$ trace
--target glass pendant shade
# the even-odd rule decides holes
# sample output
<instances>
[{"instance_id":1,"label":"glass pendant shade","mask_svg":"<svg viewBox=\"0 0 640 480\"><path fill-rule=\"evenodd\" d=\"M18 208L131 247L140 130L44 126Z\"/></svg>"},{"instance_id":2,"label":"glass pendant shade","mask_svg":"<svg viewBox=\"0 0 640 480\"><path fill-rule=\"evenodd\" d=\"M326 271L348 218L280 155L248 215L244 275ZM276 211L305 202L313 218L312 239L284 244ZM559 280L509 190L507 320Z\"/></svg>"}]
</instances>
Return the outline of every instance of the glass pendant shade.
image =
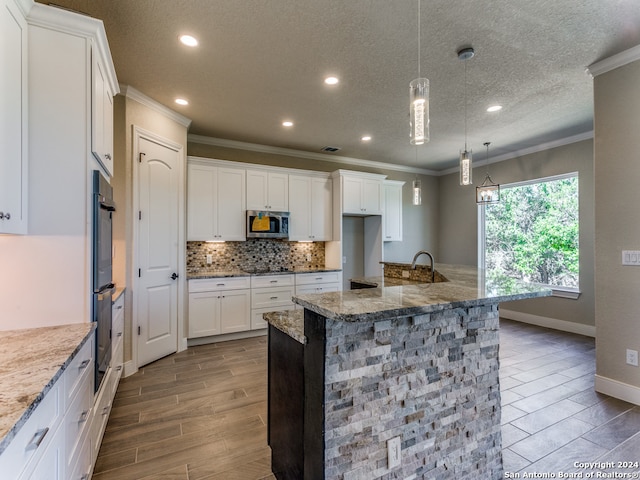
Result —
<instances>
[{"instance_id":1,"label":"glass pendant shade","mask_svg":"<svg viewBox=\"0 0 640 480\"><path fill-rule=\"evenodd\" d=\"M410 143L413 145L420 145L429 142L429 80L425 78L417 78L410 82Z\"/></svg>"},{"instance_id":2,"label":"glass pendant shade","mask_svg":"<svg viewBox=\"0 0 640 480\"><path fill-rule=\"evenodd\" d=\"M459 166L460 174L460 185L470 185L473 183L472 174L472 150L465 150L460 150L460 162Z\"/></svg>"},{"instance_id":3,"label":"glass pendant shade","mask_svg":"<svg viewBox=\"0 0 640 480\"><path fill-rule=\"evenodd\" d=\"M412 188L413 196L413 205L417 205L415 206L421 205L421 180L417 179L413 180L413 190Z\"/></svg>"},{"instance_id":4,"label":"glass pendant shade","mask_svg":"<svg viewBox=\"0 0 640 480\"><path fill-rule=\"evenodd\" d=\"M476 187L476 203L481 204L485 204L496 203L500 201L500 185L493 182L489 174L487 174L484 181L481 186Z\"/></svg>"}]
</instances>

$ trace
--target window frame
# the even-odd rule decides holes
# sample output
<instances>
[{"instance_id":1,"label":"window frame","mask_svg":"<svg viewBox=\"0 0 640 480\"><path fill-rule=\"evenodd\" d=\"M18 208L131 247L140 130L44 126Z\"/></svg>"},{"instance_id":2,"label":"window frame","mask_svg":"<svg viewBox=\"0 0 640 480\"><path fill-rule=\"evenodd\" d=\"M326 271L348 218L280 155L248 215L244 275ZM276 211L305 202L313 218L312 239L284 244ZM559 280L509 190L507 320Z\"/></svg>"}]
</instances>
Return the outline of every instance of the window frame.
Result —
<instances>
[{"instance_id":1,"label":"window frame","mask_svg":"<svg viewBox=\"0 0 640 480\"><path fill-rule=\"evenodd\" d=\"M478 268L484 271L486 263L486 204L478 204L477 215L478 235L478 239L477 243L478 247L477 255L478 261ZM571 178L578 178L578 196L580 196L580 179L578 171L516 182L501 185L500 189L508 189L527 185L543 183ZM572 299L578 299L581 294L580 288L567 287L563 287L551 285L540 284L552 290L552 296L556 297ZM578 276L578 283L580 286L580 273ZM578 227L580 230L580 221Z\"/></svg>"}]
</instances>

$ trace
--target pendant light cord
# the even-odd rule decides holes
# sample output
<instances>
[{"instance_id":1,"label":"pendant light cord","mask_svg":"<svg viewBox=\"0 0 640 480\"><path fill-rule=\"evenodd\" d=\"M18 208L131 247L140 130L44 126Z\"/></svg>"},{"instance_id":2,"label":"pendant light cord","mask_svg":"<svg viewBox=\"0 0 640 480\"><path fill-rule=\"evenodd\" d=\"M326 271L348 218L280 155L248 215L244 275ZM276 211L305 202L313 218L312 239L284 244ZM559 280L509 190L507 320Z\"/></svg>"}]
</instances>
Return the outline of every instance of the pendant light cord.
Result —
<instances>
[{"instance_id":1,"label":"pendant light cord","mask_svg":"<svg viewBox=\"0 0 640 480\"><path fill-rule=\"evenodd\" d=\"M418 78L422 78L421 75L421 64L420 60L421 54L421 0L418 0Z\"/></svg>"}]
</instances>

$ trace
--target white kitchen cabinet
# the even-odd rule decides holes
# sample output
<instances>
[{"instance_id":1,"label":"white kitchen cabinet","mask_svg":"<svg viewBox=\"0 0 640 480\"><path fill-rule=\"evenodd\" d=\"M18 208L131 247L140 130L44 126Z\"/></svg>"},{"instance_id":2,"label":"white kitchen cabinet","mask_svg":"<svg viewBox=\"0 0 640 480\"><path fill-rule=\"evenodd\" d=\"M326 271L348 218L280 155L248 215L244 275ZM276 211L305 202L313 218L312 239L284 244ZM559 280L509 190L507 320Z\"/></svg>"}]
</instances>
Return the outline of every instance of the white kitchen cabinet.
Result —
<instances>
[{"instance_id":1,"label":"white kitchen cabinet","mask_svg":"<svg viewBox=\"0 0 640 480\"><path fill-rule=\"evenodd\" d=\"M189 299L188 338L195 338L250 330L251 320L251 294L249 277L230 277L228 278L206 279L201 280L196 279L189 280Z\"/></svg>"},{"instance_id":2,"label":"white kitchen cabinet","mask_svg":"<svg viewBox=\"0 0 640 480\"><path fill-rule=\"evenodd\" d=\"M342 272L338 271L331 272L301 273L296 273L296 279L295 294L300 295L312 293L323 293L334 292L342 290ZM304 308L298 305L297 304L295 308Z\"/></svg>"},{"instance_id":3,"label":"white kitchen cabinet","mask_svg":"<svg viewBox=\"0 0 640 480\"><path fill-rule=\"evenodd\" d=\"M189 163L188 167L187 216L187 241L246 241L246 224L245 170L231 167L220 167L195 163Z\"/></svg>"},{"instance_id":4,"label":"white kitchen cabinet","mask_svg":"<svg viewBox=\"0 0 640 480\"><path fill-rule=\"evenodd\" d=\"M264 170L246 170L247 199L247 210L254 210L283 211L289 211L289 197L288 186L289 188L288 174L280 172Z\"/></svg>"},{"instance_id":5,"label":"white kitchen cabinet","mask_svg":"<svg viewBox=\"0 0 640 480\"><path fill-rule=\"evenodd\" d=\"M399 181L386 180L383 182L384 194L383 232L383 241L402 241L403 237L403 216L402 193L403 186L405 182Z\"/></svg>"},{"instance_id":6,"label":"white kitchen cabinet","mask_svg":"<svg viewBox=\"0 0 640 480\"><path fill-rule=\"evenodd\" d=\"M300 175L289 175L290 222L289 241L327 241L332 239L332 190L333 184L330 178Z\"/></svg>"},{"instance_id":7,"label":"white kitchen cabinet","mask_svg":"<svg viewBox=\"0 0 640 480\"><path fill-rule=\"evenodd\" d=\"M0 233L27 234L28 164L27 82L28 78L27 71L28 40L26 20L13 0L0 0L0 64L3 70L0 79Z\"/></svg>"},{"instance_id":8,"label":"white kitchen cabinet","mask_svg":"<svg viewBox=\"0 0 640 480\"><path fill-rule=\"evenodd\" d=\"M124 360L123 355L124 323L124 309L125 293L123 292L113 304L112 311L112 347L111 366L114 370L114 373L116 377L115 386L118 384L122 374Z\"/></svg>"},{"instance_id":9,"label":"white kitchen cabinet","mask_svg":"<svg viewBox=\"0 0 640 480\"><path fill-rule=\"evenodd\" d=\"M94 54L92 57L92 77L93 85L91 101L92 105L91 142L93 154L103 167L108 176L113 176L113 92L110 87L104 62L98 55Z\"/></svg>"},{"instance_id":10,"label":"white kitchen cabinet","mask_svg":"<svg viewBox=\"0 0 640 480\"><path fill-rule=\"evenodd\" d=\"M381 175L353 172L349 172L342 170L335 172L341 176L342 196L342 213L354 215L382 215L382 181L385 177Z\"/></svg>"},{"instance_id":11,"label":"white kitchen cabinet","mask_svg":"<svg viewBox=\"0 0 640 480\"><path fill-rule=\"evenodd\" d=\"M263 313L274 311L293 310L295 306L292 301L292 299L295 289L295 276L292 274L278 274L274 275L265 275L255 276L251 278L251 298L252 316L251 329L254 330L267 328L268 325L262 317Z\"/></svg>"}]
</instances>

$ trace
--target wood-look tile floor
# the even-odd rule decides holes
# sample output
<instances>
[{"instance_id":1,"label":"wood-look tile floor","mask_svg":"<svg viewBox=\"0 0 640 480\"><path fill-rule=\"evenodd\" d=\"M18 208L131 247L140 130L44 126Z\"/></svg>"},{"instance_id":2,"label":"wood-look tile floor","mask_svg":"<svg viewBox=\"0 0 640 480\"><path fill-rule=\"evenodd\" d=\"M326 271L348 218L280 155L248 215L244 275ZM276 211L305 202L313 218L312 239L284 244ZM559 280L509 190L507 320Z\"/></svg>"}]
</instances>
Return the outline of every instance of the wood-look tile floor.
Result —
<instances>
[{"instance_id":1,"label":"wood-look tile floor","mask_svg":"<svg viewBox=\"0 0 640 480\"><path fill-rule=\"evenodd\" d=\"M195 347L152 363L120 383L93 475L93 480L274 480L270 467L270 451L266 442L267 382L266 362L267 350L266 336ZM580 472L573 463L583 461L640 461L640 408L594 392L595 348L593 339L501 319L501 385L503 408L503 452L505 472Z\"/></svg>"}]
</instances>

